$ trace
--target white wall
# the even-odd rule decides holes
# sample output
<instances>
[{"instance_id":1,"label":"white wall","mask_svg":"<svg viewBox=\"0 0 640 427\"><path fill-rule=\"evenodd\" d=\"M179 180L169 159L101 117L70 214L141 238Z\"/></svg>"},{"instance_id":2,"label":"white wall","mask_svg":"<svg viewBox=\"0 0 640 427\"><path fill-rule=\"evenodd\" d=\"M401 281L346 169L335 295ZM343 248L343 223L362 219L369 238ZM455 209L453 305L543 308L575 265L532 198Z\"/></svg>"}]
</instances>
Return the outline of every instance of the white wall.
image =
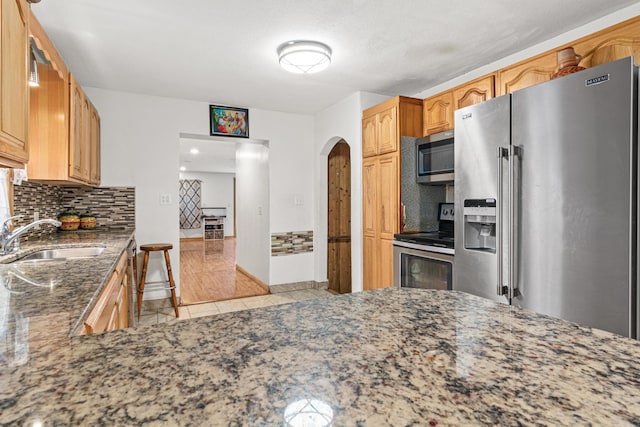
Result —
<instances>
[{"instance_id":1,"label":"white wall","mask_svg":"<svg viewBox=\"0 0 640 427\"><path fill-rule=\"evenodd\" d=\"M263 145L255 144L239 144L236 154L236 172L237 182L236 186L237 220L237 265L248 271L263 282L269 285L270 257L270 184L269 170L270 150Z\"/></svg>"},{"instance_id":2,"label":"white wall","mask_svg":"<svg viewBox=\"0 0 640 427\"><path fill-rule=\"evenodd\" d=\"M313 230L314 226L313 210L314 206L314 196L317 185L314 181L313 172L313 116L308 116L262 111L258 115L252 109L250 121L252 127L257 126L265 131L264 138L269 140L270 221L272 233L280 232ZM270 257L270 267L269 284L278 284L314 280L314 262L313 253ZM238 185L241 176L238 172ZM239 234L242 229L238 226Z\"/></svg>"},{"instance_id":3,"label":"white wall","mask_svg":"<svg viewBox=\"0 0 640 427\"><path fill-rule=\"evenodd\" d=\"M226 207L226 217L224 223L224 236L234 236L235 234L233 217L234 213L234 173L217 173L195 172L179 172L179 178L184 179L201 180L201 194L202 202L201 206L206 207ZM202 230L184 230L180 229L180 237L202 237Z\"/></svg>"},{"instance_id":4,"label":"white wall","mask_svg":"<svg viewBox=\"0 0 640 427\"><path fill-rule=\"evenodd\" d=\"M136 186L136 236L139 243L168 242L174 245L171 255L174 276L179 288L179 201L178 186L179 132L209 135L209 103L151 96L86 87L86 92L99 111L101 118L101 133L102 186ZM288 206L280 201L291 200L294 194L301 194L310 199L314 193L313 186L311 150L313 146L313 116L281 113L250 108L250 137L270 141L269 155L274 166L270 168L269 187L265 194L273 193L277 203L271 204L269 229L279 231L313 228L313 205L310 200L301 207ZM300 277L313 277L313 268L306 268L299 256L284 256L276 261L276 271L297 271ZM151 261L148 280L158 280L160 276L159 262ZM160 194L171 194L171 205L159 205ZM164 293L156 294L145 293L145 299L165 296ZM262 239L270 246L270 236L266 235ZM264 278L247 269L268 283L269 276ZM277 273L273 280L281 280Z\"/></svg>"},{"instance_id":5,"label":"white wall","mask_svg":"<svg viewBox=\"0 0 640 427\"><path fill-rule=\"evenodd\" d=\"M350 146L351 170L351 239L352 291L357 292L363 290L362 275L362 168L361 127L362 111L389 98L385 96L361 92L356 92L338 103L320 112L315 116L314 149L314 174L317 192L315 198L316 207L314 212L315 224L314 233L315 281L327 281L327 196L328 177L327 172L328 156L332 148L342 138Z\"/></svg>"}]
</instances>

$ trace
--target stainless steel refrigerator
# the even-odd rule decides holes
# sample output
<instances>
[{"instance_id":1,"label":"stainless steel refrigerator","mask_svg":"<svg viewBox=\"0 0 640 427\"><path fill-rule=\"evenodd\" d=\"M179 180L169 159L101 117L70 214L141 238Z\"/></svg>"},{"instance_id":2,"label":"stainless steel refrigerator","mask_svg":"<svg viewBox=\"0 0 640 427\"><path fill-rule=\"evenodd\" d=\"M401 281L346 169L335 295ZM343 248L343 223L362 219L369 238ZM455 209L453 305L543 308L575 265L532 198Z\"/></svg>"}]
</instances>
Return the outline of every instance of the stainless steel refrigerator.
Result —
<instances>
[{"instance_id":1,"label":"stainless steel refrigerator","mask_svg":"<svg viewBox=\"0 0 640 427\"><path fill-rule=\"evenodd\" d=\"M530 87L455 112L455 259L453 288L541 313L627 336L637 338L637 193L637 94L638 72L630 57Z\"/></svg>"}]
</instances>

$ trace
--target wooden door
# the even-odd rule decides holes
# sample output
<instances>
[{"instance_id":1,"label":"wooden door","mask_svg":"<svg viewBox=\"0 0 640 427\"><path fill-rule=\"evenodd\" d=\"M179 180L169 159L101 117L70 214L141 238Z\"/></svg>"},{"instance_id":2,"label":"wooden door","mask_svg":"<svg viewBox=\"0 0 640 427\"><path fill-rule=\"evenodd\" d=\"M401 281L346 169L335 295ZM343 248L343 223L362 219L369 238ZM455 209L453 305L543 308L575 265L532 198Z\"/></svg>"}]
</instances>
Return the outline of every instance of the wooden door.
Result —
<instances>
[{"instance_id":1,"label":"wooden door","mask_svg":"<svg viewBox=\"0 0 640 427\"><path fill-rule=\"evenodd\" d=\"M328 160L328 271L329 289L339 293L351 293L351 185L350 148L346 142L340 141L330 152Z\"/></svg>"},{"instance_id":2,"label":"wooden door","mask_svg":"<svg viewBox=\"0 0 640 427\"><path fill-rule=\"evenodd\" d=\"M15 167L19 167L28 160L28 121L29 117L28 106L29 95L28 76L29 71L28 38L28 6L25 0L2 0L0 4L0 37L1 41L0 52L0 158L1 164Z\"/></svg>"}]
</instances>

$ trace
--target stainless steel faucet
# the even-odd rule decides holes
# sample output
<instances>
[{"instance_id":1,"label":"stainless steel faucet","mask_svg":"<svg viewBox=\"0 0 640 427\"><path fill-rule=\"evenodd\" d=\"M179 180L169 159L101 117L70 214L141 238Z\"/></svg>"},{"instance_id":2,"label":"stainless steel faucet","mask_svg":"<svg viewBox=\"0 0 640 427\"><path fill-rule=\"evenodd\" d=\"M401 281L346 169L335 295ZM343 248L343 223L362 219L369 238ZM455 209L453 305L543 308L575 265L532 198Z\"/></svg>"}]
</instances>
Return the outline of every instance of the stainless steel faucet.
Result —
<instances>
[{"instance_id":1,"label":"stainless steel faucet","mask_svg":"<svg viewBox=\"0 0 640 427\"><path fill-rule=\"evenodd\" d=\"M25 232L38 225L45 224L49 224L57 227L61 226L61 222L53 219L46 219L38 220L24 226L16 228L13 232L10 231L9 224L15 219L23 216L19 215L8 218L3 223L0 230L0 255L5 255L19 251L19 241L18 237L25 233Z\"/></svg>"}]
</instances>

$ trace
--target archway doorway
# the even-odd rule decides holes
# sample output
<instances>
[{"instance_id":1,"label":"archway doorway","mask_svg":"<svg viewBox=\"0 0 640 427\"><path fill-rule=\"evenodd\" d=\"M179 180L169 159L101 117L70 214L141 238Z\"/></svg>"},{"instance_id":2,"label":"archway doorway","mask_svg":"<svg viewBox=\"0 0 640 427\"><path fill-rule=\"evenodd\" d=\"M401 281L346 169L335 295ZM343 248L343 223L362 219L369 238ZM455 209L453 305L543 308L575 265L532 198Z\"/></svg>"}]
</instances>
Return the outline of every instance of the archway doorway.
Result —
<instances>
[{"instance_id":1,"label":"archway doorway","mask_svg":"<svg viewBox=\"0 0 640 427\"><path fill-rule=\"evenodd\" d=\"M338 293L351 293L351 174L350 151L349 145L341 139L332 149L328 157L328 197L327 270L329 289Z\"/></svg>"}]
</instances>

